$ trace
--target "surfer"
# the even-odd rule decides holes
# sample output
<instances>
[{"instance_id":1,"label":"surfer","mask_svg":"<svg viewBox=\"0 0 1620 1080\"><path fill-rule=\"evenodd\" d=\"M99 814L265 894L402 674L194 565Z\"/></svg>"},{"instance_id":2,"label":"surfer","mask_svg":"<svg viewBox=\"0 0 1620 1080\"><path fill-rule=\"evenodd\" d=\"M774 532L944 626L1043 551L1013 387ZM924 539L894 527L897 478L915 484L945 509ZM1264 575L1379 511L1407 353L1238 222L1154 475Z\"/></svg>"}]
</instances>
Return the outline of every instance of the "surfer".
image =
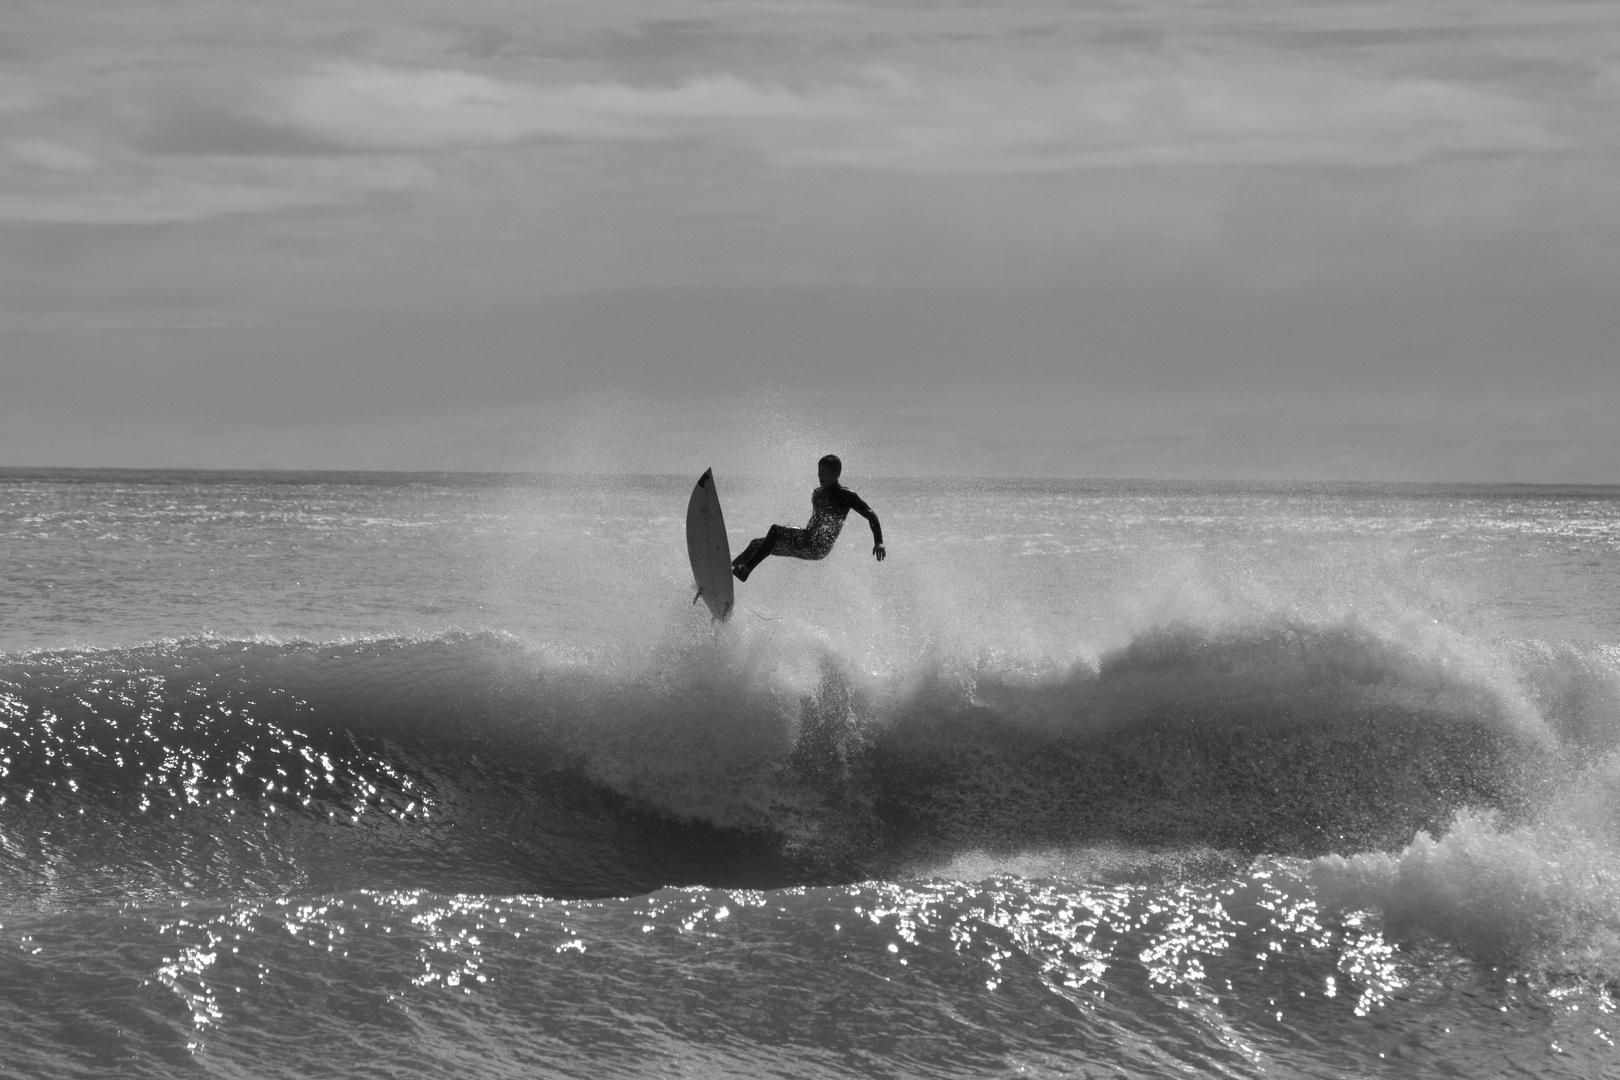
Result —
<instances>
[{"instance_id":1,"label":"surfer","mask_svg":"<svg viewBox=\"0 0 1620 1080\"><path fill-rule=\"evenodd\" d=\"M828 454L818 461L819 487L811 494L812 514L804 529L772 524L765 537L755 538L732 563L733 575L744 582L761 561L772 554L808 560L820 560L830 552L840 533L849 511L853 510L870 521L874 541L873 555L880 562L886 557L880 522L877 515L856 493L840 485L841 461L836 455Z\"/></svg>"}]
</instances>

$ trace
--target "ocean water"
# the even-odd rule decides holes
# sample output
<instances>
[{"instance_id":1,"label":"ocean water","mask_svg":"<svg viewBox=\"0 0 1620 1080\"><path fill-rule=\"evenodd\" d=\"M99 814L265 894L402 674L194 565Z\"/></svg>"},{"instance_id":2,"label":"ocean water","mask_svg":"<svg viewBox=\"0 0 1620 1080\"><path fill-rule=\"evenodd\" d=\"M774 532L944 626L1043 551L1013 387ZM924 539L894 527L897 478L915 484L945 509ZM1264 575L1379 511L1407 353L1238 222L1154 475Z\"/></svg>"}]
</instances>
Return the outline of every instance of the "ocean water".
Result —
<instances>
[{"instance_id":1,"label":"ocean water","mask_svg":"<svg viewBox=\"0 0 1620 1080\"><path fill-rule=\"evenodd\" d=\"M717 626L692 599L682 520L691 477L578 478L435 475L7 471L0 479L0 1075L36 1077L1029 1076L1617 1076L1620 1060L1620 488L1283 487L849 479L882 516L891 558L878 565L858 518L824 563L769 560L739 592L736 616ZM734 550L773 521L803 522L811 483L718 476Z\"/></svg>"}]
</instances>

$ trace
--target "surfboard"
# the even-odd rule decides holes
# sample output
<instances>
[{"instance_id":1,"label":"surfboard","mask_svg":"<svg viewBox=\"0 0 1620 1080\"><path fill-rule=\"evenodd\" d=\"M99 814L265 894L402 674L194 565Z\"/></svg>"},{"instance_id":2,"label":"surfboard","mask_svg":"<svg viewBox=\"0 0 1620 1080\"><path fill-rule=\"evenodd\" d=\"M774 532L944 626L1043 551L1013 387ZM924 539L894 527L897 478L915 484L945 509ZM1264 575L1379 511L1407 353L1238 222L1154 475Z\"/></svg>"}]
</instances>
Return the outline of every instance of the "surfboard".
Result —
<instances>
[{"instance_id":1,"label":"surfboard","mask_svg":"<svg viewBox=\"0 0 1620 1080\"><path fill-rule=\"evenodd\" d=\"M686 528L689 557L697 590L693 603L701 599L706 602L715 620L722 621L728 618L734 604L734 593L729 546L722 511L711 469L706 470L693 489L688 506Z\"/></svg>"}]
</instances>

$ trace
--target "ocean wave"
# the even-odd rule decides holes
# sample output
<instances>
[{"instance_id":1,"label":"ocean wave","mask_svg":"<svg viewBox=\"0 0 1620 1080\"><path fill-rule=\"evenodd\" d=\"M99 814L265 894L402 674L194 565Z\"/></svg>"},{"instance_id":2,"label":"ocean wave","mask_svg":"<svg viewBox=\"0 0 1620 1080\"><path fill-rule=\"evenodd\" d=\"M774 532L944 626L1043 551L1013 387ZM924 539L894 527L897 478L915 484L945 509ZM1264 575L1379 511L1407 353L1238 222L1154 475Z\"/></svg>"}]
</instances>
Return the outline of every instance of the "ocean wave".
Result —
<instances>
[{"instance_id":1,"label":"ocean wave","mask_svg":"<svg viewBox=\"0 0 1620 1080\"><path fill-rule=\"evenodd\" d=\"M779 628L686 633L640 655L585 651L482 632L327 643L193 639L127 649L38 652L0 660L0 858L7 904L49 904L55 896L126 897L151 892L416 887L620 896L670 884L762 886L855 880L946 860L956 853L1102 845L1310 857L1410 851L1414 836L1464 835L1484 813L1508 831L1535 821L1570 766L1616 743L1616 663L1602 651L1569 644L1468 642L1440 631L1396 632L1348 620L1318 625L1281 618L1214 627L1158 626L1095 658L1057 665L934 650L877 664L848 657L814 634Z\"/></svg>"}]
</instances>

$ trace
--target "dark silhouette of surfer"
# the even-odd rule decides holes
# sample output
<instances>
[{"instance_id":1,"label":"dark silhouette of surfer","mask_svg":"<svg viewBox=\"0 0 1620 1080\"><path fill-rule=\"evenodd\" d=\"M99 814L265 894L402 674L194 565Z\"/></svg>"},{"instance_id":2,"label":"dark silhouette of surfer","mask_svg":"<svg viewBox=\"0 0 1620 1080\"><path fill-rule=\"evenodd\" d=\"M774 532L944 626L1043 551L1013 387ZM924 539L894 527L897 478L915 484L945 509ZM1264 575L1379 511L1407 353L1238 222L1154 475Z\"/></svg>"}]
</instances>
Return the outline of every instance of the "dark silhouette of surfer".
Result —
<instances>
[{"instance_id":1,"label":"dark silhouette of surfer","mask_svg":"<svg viewBox=\"0 0 1620 1080\"><path fill-rule=\"evenodd\" d=\"M738 580L745 581L761 561L772 555L819 561L830 552L851 509L870 522L874 540L873 555L880 562L886 555L879 518L856 493L840 484L842 465L837 455L829 454L819 460L818 473L821 485L811 494L812 514L804 529L772 524L765 536L753 540L732 563L733 573Z\"/></svg>"}]
</instances>

